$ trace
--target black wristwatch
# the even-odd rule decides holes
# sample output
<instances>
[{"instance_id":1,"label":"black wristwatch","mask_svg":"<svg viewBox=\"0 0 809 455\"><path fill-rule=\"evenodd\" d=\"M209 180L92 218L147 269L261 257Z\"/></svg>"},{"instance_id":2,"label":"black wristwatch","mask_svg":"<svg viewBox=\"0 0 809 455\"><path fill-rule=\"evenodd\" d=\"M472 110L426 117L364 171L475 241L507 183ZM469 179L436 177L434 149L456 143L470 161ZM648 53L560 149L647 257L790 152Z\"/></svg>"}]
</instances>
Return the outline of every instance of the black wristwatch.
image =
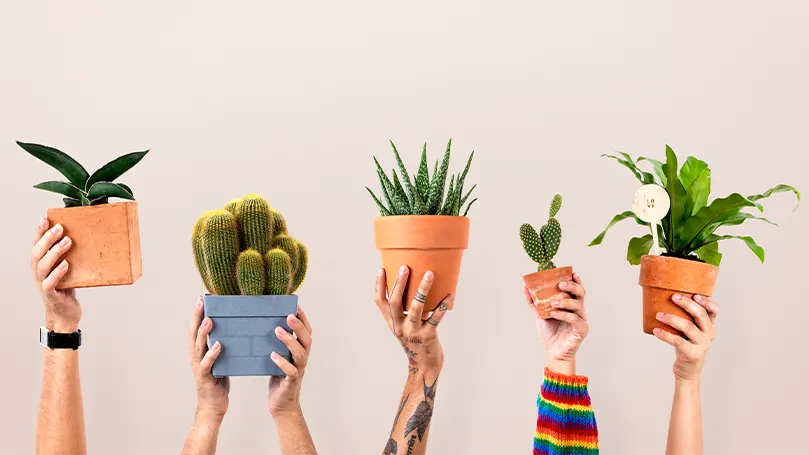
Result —
<instances>
[{"instance_id":1,"label":"black wristwatch","mask_svg":"<svg viewBox=\"0 0 809 455\"><path fill-rule=\"evenodd\" d=\"M40 327L40 344L49 349L70 349L77 350L81 344L81 330L77 328L77 332L69 333L58 333L50 331L44 327Z\"/></svg>"}]
</instances>

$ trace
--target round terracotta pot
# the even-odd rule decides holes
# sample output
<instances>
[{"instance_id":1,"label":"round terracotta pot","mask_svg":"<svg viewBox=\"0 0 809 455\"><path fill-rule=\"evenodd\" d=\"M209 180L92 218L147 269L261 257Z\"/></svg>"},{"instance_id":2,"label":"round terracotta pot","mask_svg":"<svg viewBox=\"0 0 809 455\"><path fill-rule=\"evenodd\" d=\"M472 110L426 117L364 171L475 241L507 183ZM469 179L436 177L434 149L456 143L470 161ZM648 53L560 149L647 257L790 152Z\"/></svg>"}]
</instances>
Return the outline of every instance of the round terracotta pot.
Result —
<instances>
[{"instance_id":1,"label":"round terracotta pot","mask_svg":"<svg viewBox=\"0 0 809 455\"><path fill-rule=\"evenodd\" d=\"M374 223L376 249L380 249L383 266L386 271L388 290L392 289L397 277L399 268L403 265L410 267L410 275L404 296L404 308L407 310L416 294L420 282L427 271L434 272L434 280L425 305L425 313L434 310L447 295L456 292L463 252L468 246L470 218L458 216L421 215L419 216L390 216L377 218Z\"/></svg>"},{"instance_id":2,"label":"round terracotta pot","mask_svg":"<svg viewBox=\"0 0 809 455\"><path fill-rule=\"evenodd\" d=\"M673 294L677 293L690 297L696 294L712 297L718 272L718 267L702 262L663 256L646 255L642 257L641 261L639 283L643 288L643 331L650 335L656 327L680 335L679 331L657 321L656 314L660 311L694 321L690 314L671 301Z\"/></svg>"},{"instance_id":3,"label":"round terracotta pot","mask_svg":"<svg viewBox=\"0 0 809 455\"><path fill-rule=\"evenodd\" d=\"M562 281L572 281L573 277L573 268L569 266L534 272L523 277L526 286L531 294L534 301L538 303L537 307L539 314L542 319L551 319L551 302L571 297L568 293L560 290L559 285Z\"/></svg>"}]
</instances>

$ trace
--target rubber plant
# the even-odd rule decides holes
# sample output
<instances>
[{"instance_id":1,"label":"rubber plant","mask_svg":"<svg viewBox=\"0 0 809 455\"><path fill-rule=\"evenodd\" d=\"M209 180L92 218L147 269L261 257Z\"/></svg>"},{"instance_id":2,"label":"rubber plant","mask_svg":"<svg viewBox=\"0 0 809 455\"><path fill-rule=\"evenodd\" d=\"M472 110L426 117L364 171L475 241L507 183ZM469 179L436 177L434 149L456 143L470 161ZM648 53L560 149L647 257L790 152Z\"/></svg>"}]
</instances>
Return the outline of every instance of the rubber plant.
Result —
<instances>
[{"instance_id":1,"label":"rubber plant","mask_svg":"<svg viewBox=\"0 0 809 455\"><path fill-rule=\"evenodd\" d=\"M411 286L407 285L404 304L405 311L415 297L418 283L427 271L432 271L435 276L431 292L424 305L424 309L429 312L440 306L447 295L456 291L463 251L468 245L469 225L468 212L477 199L469 199L476 186L466 189L466 181L474 155L474 150L470 155L462 172L449 173L452 140L449 139L442 160L436 160L431 174L428 167L427 144L423 144L418 171L411 177L394 143L390 141L398 170L394 169L390 175L386 174L378 159L374 157L376 171L381 187L381 199L369 187L365 188L376 203L380 216L374 223L376 247L381 251L383 266L387 273L388 285L391 290L401 264L410 267L409 283L416 283Z\"/></svg>"},{"instance_id":2,"label":"rubber plant","mask_svg":"<svg viewBox=\"0 0 809 455\"><path fill-rule=\"evenodd\" d=\"M67 154L51 146L16 141L18 145L28 153L59 171L68 181L48 181L37 184L35 188L56 193L65 196L63 200L65 207L72 207L98 205L108 203L109 198L118 198L128 200L134 200L134 194L131 188L125 184L114 182L142 160L150 150L135 152L118 157L106 164L91 174L77 161Z\"/></svg>"}]
</instances>

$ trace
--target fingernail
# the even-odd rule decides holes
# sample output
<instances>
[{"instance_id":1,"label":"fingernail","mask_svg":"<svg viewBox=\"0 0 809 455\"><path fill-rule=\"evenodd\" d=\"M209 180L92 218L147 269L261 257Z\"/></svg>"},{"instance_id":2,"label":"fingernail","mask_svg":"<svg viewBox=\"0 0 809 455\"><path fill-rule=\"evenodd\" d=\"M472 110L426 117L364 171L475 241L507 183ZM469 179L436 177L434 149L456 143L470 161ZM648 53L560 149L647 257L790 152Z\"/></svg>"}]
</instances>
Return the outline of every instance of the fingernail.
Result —
<instances>
[{"instance_id":1,"label":"fingernail","mask_svg":"<svg viewBox=\"0 0 809 455\"><path fill-rule=\"evenodd\" d=\"M400 276L405 274L407 271L407 266L403 265L404 266L401 266L399 270L399 274Z\"/></svg>"},{"instance_id":2,"label":"fingernail","mask_svg":"<svg viewBox=\"0 0 809 455\"><path fill-rule=\"evenodd\" d=\"M568 287L568 283L563 281L559 285L560 288L564 289Z\"/></svg>"},{"instance_id":3,"label":"fingernail","mask_svg":"<svg viewBox=\"0 0 809 455\"><path fill-rule=\"evenodd\" d=\"M203 322L203 326L206 328L210 326L211 324L211 319L206 317Z\"/></svg>"},{"instance_id":4,"label":"fingernail","mask_svg":"<svg viewBox=\"0 0 809 455\"><path fill-rule=\"evenodd\" d=\"M286 336L287 333L282 327L278 326L280 327L276 327L276 333L279 337Z\"/></svg>"},{"instance_id":5,"label":"fingernail","mask_svg":"<svg viewBox=\"0 0 809 455\"><path fill-rule=\"evenodd\" d=\"M61 232L62 228L62 227L59 223L52 228L51 229L51 233L55 234L59 234Z\"/></svg>"},{"instance_id":6,"label":"fingernail","mask_svg":"<svg viewBox=\"0 0 809 455\"><path fill-rule=\"evenodd\" d=\"M551 316L555 318L559 316L560 313L557 311L552 311L550 314Z\"/></svg>"},{"instance_id":7,"label":"fingernail","mask_svg":"<svg viewBox=\"0 0 809 455\"><path fill-rule=\"evenodd\" d=\"M70 242L71 241L69 237L63 237L59 243L59 246L66 247Z\"/></svg>"},{"instance_id":8,"label":"fingernail","mask_svg":"<svg viewBox=\"0 0 809 455\"><path fill-rule=\"evenodd\" d=\"M579 277L580 276L576 273L574 273L573 276L574 278L578 279Z\"/></svg>"},{"instance_id":9,"label":"fingernail","mask_svg":"<svg viewBox=\"0 0 809 455\"><path fill-rule=\"evenodd\" d=\"M656 314L656 318L660 320L662 320L664 318L664 314L663 312L659 312Z\"/></svg>"},{"instance_id":10,"label":"fingernail","mask_svg":"<svg viewBox=\"0 0 809 455\"><path fill-rule=\"evenodd\" d=\"M212 350L219 350L221 347L221 345L218 341L213 345Z\"/></svg>"},{"instance_id":11,"label":"fingernail","mask_svg":"<svg viewBox=\"0 0 809 455\"><path fill-rule=\"evenodd\" d=\"M674 301L678 301L681 300L681 296L678 294L674 294L672 297Z\"/></svg>"},{"instance_id":12,"label":"fingernail","mask_svg":"<svg viewBox=\"0 0 809 455\"><path fill-rule=\"evenodd\" d=\"M271 357L272 358L277 360L279 357L279 355L274 351L270 353Z\"/></svg>"},{"instance_id":13,"label":"fingernail","mask_svg":"<svg viewBox=\"0 0 809 455\"><path fill-rule=\"evenodd\" d=\"M59 265L59 269L63 269L67 268L68 264L66 260L63 260Z\"/></svg>"},{"instance_id":14,"label":"fingernail","mask_svg":"<svg viewBox=\"0 0 809 455\"><path fill-rule=\"evenodd\" d=\"M554 301L552 303L551 301L551 305L554 307L557 307L561 305L560 301Z\"/></svg>"},{"instance_id":15,"label":"fingernail","mask_svg":"<svg viewBox=\"0 0 809 455\"><path fill-rule=\"evenodd\" d=\"M202 301L198 299L195 305L195 308L198 309L202 306Z\"/></svg>"},{"instance_id":16,"label":"fingernail","mask_svg":"<svg viewBox=\"0 0 809 455\"><path fill-rule=\"evenodd\" d=\"M700 302L704 299L703 298L701 295L695 295L694 298L695 301Z\"/></svg>"},{"instance_id":17,"label":"fingernail","mask_svg":"<svg viewBox=\"0 0 809 455\"><path fill-rule=\"evenodd\" d=\"M654 334L659 334L661 331L662 330L658 328L654 328L653 331Z\"/></svg>"},{"instance_id":18,"label":"fingernail","mask_svg":"<svg viewBox=\"0 0 809 455\"><path fill-rule=\"evenodd\" d=\"M382 275L383 269L379 269L377 273L377 277L378 277Z\"/></svg>"},{"instance_id":19,"label":"fingernail","mask_svg":"<svg viewBox=\"0 0 809 455\"><path fill-rule=\"evenodd\" d=\"M434 278L433 272L431 271L427 271L424 276L425 281L426 280L430 280Z\"/></svg>"},{"instance_id":20,"label":"fingernail","mask_svg":"<svg viewBox=\"0 0 809 455\"><path fill-rule=\"evenodd\" d=\"M40 219L38 223L38 227L41 229L45 228L47 224L47 220L44 218L40 218Z\"/></svg>"},{"instance_id":21,"label":"fingernail","mask_svg":"<svg viewBox=\"0 0 809 455\"><path fill-rule=\"evenodd\" d=\"M295 315L291 314L287 316L287 318L290 324L297 322L297 319Z\"/></svg>"}]
</instances>

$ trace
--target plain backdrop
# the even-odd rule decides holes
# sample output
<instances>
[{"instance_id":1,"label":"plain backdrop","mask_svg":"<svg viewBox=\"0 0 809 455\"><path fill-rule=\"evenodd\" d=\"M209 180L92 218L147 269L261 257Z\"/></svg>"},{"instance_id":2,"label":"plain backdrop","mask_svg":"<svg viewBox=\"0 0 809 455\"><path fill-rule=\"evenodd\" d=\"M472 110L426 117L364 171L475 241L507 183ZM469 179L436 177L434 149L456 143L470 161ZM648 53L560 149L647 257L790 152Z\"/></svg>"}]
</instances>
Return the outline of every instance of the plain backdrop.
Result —
<instances>
[{"instance_id":1,"label":"plain backdrop","mask_svg":"<svg viewBox=\"0 0 809 455\"><path fill-rule=\"evenodd\" d=\"M663 454L673 387L673 349L642 333L638 270L625 262L627 240L644 231L632 222L617 227L597 249L586 246L614 214L629 208L637 183L626 169L598 156L618 150L662 158L667 143L684 158L695 154L713 166L713 197L757 193L781 182L809 191L806 133L809 122L809 7L798 2L548 1L273 2L262 1L19 2L3 0L0 9L0 164L3 312L0 340L0 454L32 453L43 358L37 339L44 312L28 270L31 237L38 218L61 202L58 196L33 189L31 185L60 176L16 147L14 139L58 146L94 169L120 154L150 148L153 152L124 178L139 199L144 277L132 287L83 290L79 294L84 310L81 367L89 447L91 454L178 454L195 410L195 389L187 358L186 329L197 294L204 292L192 260L190 234L197 215L251 192L261 193L287 217L292 234L310 246L310 270L299 296L314 325L315 340L301 400L320 454L378 454L387 439L407 372L406 359L371 301L378 260L371 223L378 212L363 186L379 189L372 154L389 169L395 165L387 140L394 140L414 173L423 141L434 160L453 137L453 171L476 150L468 184L477 183L469 249L465 254L456 305L439 329L446 355L429 442L430 454L529 454L544 360L531 315L522 298L522 275L535 270L517 238L521 222L544 223L552 194L563 193L563 241L556 264L573 265L586 282L591 332L579 355L579 373L589 375L604 454ZM794 198L781 194L766 202L766 214L781 227L752 223L728 231L753 235L768 252L764 266L741 242L726 242L716 297L722 306L717 338L707 361L703 385L706 454L792 453L804 446L807 363L806 233L809 228L809 207L795 208ZM267 378L236 378L219 442L220 454L279 454L266 403Z\"/></svg>"}]
</instances>

